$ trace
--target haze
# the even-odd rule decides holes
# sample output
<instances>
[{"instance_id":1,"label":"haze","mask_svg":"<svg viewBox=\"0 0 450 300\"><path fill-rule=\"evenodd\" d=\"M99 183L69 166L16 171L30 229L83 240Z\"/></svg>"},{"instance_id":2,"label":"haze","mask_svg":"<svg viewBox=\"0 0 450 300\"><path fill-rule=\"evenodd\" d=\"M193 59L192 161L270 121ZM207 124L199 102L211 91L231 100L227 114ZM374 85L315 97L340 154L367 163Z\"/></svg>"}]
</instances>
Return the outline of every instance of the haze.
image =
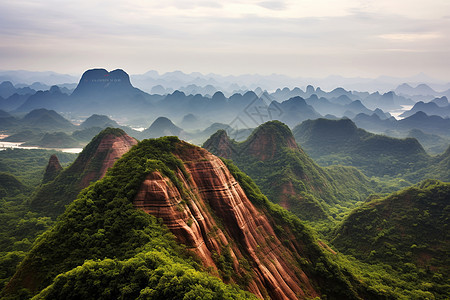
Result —
<instances>
[{"instance_id":1,"label":"haze","mask_svg":"<svg viewBox=\"0 0 450 300\"><path fill-rule=\"evenodd\" d=\"M193 72L228 74L256 73L316 77L331 75L374 77L382 75L399 76L410 76L421 72L447 81L450 76L450 2L446 0L434 0L360 1L356 0L252 1L141 1L127 2L114 0L106 1L63 1L50 0L46 1L0 1L0 68L4 70L22 69L39 71L48 70L66 73L80 74L91 67L122 68L132 73L142 73L151 69L163 72L178 70Z\"/></svg>"}]
</instances>

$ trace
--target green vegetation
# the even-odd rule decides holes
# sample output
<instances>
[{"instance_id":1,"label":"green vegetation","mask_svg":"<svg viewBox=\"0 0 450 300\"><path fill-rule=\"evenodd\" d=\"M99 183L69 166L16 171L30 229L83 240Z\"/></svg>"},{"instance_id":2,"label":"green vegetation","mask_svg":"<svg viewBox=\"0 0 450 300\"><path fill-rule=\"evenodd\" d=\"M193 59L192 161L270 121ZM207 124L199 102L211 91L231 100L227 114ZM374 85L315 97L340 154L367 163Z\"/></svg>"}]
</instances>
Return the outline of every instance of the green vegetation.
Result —
<instances>
[{"instance_id":1,"label":"green vegetation","mask_svg":"<svg viewBox=\"0 0 450 300\"><path fill-rule=\"evenodd\" d=\"M230 140L223 130L213 135L205 144L205 148L217 155L231 158L236 165L252 178L268 198L289 210L304 220L312 221L340 219L343 215L362 201L373 191L374 185L362 174L356 169L351 167L335 166L327 168L323 168L316 164L301 148L297 146L291 132L287 126L277 121L272 121L259 126L246 141L238 143ZM220 144L225 138L228 143L230 151L226 152Z\"/></svg>"},{"instance_id":2,"label":"green vegetation","mask_svg":"<svg viewBox=\"0 0 450 300\"><path fill-rule=\"evenodd\" d=\"M106 299L121 297L165 297L169 299L204 299L241 299L254 297L234 287L225 285L217 279L201 271L200 266L187 256L186 252L176 243L172 234L154 217L134 208L131 202L146 174L156 168L170 178L174 178L173 170L182 163L170 152L175 150L175 145L178 139L168 137L155 140L145 140L125 155L108 173L104 178L83 191L76 200L72 202L53 228L40 237L20 266L18 272L26 276L27 280L22 277L14 278L4 293L11 296L25 288L33 294L42 291L38 298L75 298Z\"/></svg>"},{"instance_id":3,"label":"green vegetation","mask_svg":"<svg viewBox=\"0 0 450 300\"><path fill-rule=\"evenodd\" d=\"M450 209L448 201L450 197L450 183L444 183L434 180L426 180L416 185L392 194L386 197L373 199L353 211L336 230L332 244L344 253L349 254L367 263L382 266L397 275L398 280L409 282L408 287L416 286L418 290L431 293L440 299L443 295L450 296L450 233L449 229Z\"/></svg>"},{"instance_id":4,"label":"green vegetation","mask_svg":"<svg viewBox=\"0 0 450 300\"><path fill-rule=\"evenodd\" d=\"M0 288L1 290L15 272L17 266L30 248L37 236L49 228L53 223L50 218L31 212L29 207L26 202L30 196L32 189L26 186L9 174L0 173L0 178L1 182L9 185L1 190L6 192L0 198ZM3 181L6 177L7 181Z\"/></svg>"},{"instance_id":5,"label":"green vegetation","mask_svg":"<svg viewBox=\"0 0 450 300\"><path fill-rule=\"evenodd\" d=\"M23 185L17 178L12 175L8 173L0 172L0 198L17 195L17 194L26 190L26 186Z\"/></svg>"},{"instance_id":6,"label":"green vegetation","mask_svg":"<svg viewBox=\"0 0 450 300\"><path fill-rule=\"evenodd\" d=\"M101 170L105 159L108 153L107 149L99 152L97 150L103 138L110 135L115 136L121 136L126 134L123 130L119 129L107 128L98 134L83 150L78 156L76 160L67 168L61 172L54 180L42 185L33 196L30 201L31 208L35 211L40 212L45 212L45 215L55 218L65 210L65 206L75 199L79 192L90 183L99 179ZM87 176L90 179L86 182L83 182Z\"/></svg>"},{"instance_id":7,"label":"green vegetation","mask_svg":"<svg viewBox=\"0 0 450 300\"><path fill-rule=\"evenodd\" d=\"M304 121L293 129L295 139L315 161L321 165L331 165L342 164L356 167L361 170L368 176L374 176L381 177L385 176L396 177L401 177L405 174L415 172L428 166L430 159L418 141L413 138L399 139L370 133L357 127L351 120L347 119L334 120L322 119Z\"/></svg>"},{"instance_id":8,"label":"green vegetation","mask_svg":"<svg viewBox=\"0 0 450 300\"><path fill-rule=\"evenodd\" d=\"M34 149L30 150L26 149L7 149L0 152L0 172L8 173L13 175L26 185L34 187L40 184L42 179L43 174L48 163L49 157L53 154L57 154L59 160L63 166L71 162L76 158L76 154L45 150Z\"/></svg>"},{"instance_id":9,"label":"green vegetation","mask_svg":"<svg viewBox=\"0 0 450 300\"><path fill-rule=\"evenodd\" d=\"M55 132L51 133L46 133L38 140L24 143L23 146L34 146L50 148L73 148L80 147L81 143L69 135L63 132Z\"/></svg>"},{"instance_id":10,"label":"green vegetation","mask_svg":"<svg viewBox=\"0 0 450 300\"><path fill-rule=\"evenodd\" d=\"M175 173L182 172L188 177L183 164L175 155L193 146L170 137L142 141L118 161L102 180L93 183L79 194L79 177L99 167L102 157L91 158L104 134L122 135L123 130L107 129L94 138L73 164L33 195L33 201L46 204L36 212L30 211L29 200L33 190L39 183L51 152L42 150L8 150L0 152L0 219L0 289L10 282L0 296L6 299L26 299L34 296L38 299L114 299L118 298L155 299L256 299L253 295L240 289L245 287L245 275L251 278L252 267L246 262L248 274L240 274L242 281L235 280L230 254L225 245L221 254L214 257L222 278L241 285L226 285L219 279L211 276L184 248L158 219L134 208L131 203L147 173L157 170L169 179L184 197L189 192ZM390 195L371 195L362 203L373 191L386 193L424 176L449 176L450 162L450 147L444 154L430 159L430 169L410 167L405 174L367 178L355 168L336 165L321 168L300 148L293 147L290 130L279 122L271 122L243 143L228 140L234 163L254 177L255 182L229 160L222 159L250 200L260 211L268 216L278 238L287 246L294 239L299 241L304 255L296 261L308 278L312 278L325 299L446 299L450 298L449 215L450 183L428 180ZM310 225L321 231L321 237L328 237L341 253L334 251L316 237ZM58 154L60 161L67 164L74 155ZM68 203L67 209L56 222L47 216L57 217ZM263 148L265 139L277 147ZM268 199L289 207L292 214ZM297 196L282 198L293 190ZM308 225L296 216L309 220ZM269 197L264 196L261 190L266 191ZM339 221L337 228L332 227Z\"/></svg>"}]
</instances>

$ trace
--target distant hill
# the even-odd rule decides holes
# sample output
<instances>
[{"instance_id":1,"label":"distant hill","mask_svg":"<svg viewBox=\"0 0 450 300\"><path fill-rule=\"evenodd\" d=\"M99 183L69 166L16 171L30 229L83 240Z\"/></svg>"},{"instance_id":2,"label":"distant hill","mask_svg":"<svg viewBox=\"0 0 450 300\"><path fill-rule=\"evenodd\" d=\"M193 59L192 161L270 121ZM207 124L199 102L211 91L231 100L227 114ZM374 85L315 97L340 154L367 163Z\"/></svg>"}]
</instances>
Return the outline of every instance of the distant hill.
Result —
<instances>
[{"instance_id":1,"label":"distant hill","mask_svg":"<svg viewBox=\"0 0 450 300\"><path fill-rule=\"evenodd\" d=\"M127 73L119 69L109 72L104 69L92 69L86 71L82 76L76 88L70 96L71 103L69 109L73 111L94 113L127 115L131 113L137 113L141 114L151 108L150 95L132 86L129 76Z\"/></svg>"},{"instance_id":2,"label":"distant hill","mask_svg":"<svg viewBox=\"0 0 450 300\"><path fill-rule=\"evenodd\" d=\"M413 129L418 129L426 133L432 134L436 134L450 137L450 118L443 118L439 116L429 116L423 112L419 111L413 115L397 121L395 118L382 119L377 114L367 115L362 113L357 115L352 119L358 127L374 132L382 133L391 130L393 130L406 133Z\"/></svg>"},{"instance_id":3,"label":"distant hill","mask_svg":"<svg viewBox=\"0 0 450 300\"><path fill-rule=\"evenodd\" d=\"M21 121L23 127L26 127L34 129L39 129L49 131L55 131L74 130L76 127L69 121L57 113L53 110L48 110L43 108L41 109L36 109L27 114Z\"/></svg>"},{"instance_id":4,"label":"distant hill","mask_svg":"<svg viewBox=\"0 0 450 300\"><path fill-rule=\"evenodd\" d=\"M41 212L45 211L45 215L55 217L63 212L66 205L76 198L77 194L91 183L103 177L108 169L113 165L115 161L119 158L136 144L136 140L130 137L122 129L117 129L107 128L98 134L83 150L72 164L68 168L63 170L54 180L45 184L38 190L30 201L30 205L33 210Z\"/></svg>"},{"instance_id":5,"label":"distant hill","mask_svg":"<svg viewBox=\"0 0 450 300\"><path fill-rule=\"evenodd\" d=\"M317 119L315 120L308 120L297 126L293 131L296 140L312 158L317 159L320 163L328 165L338 163L357 167L364 171L367 176L374 176L395 175L417 170L428 164L430 158L417 140L412 138L400 139L370 133L357 127L350 119L331 120L325 119Z\"/></svg>"},{"instance_id":6,"label":"distant hill","mask_svg":"<svg viewBox=\"0 0 450 300\"><path fill-rule=\"evenodd\" d=\"M421 101L420 101L415 104L411 110L405 112L400 115L402 117L407 117L411 116L420 111L423 112L429 116L434 115L440 116L444 118L449 118L450 116L450 105L448 104L445 106L440 106L436 103L432 101L427 103L425 103ZM445 103L442 101L438 102L441 103Z\"/></svg>"},{"instance_id":7,"label":"distant hill","mask_svg":"<svg viewBox=\"0 0 450 300\"><path fill-rule=\"evenodd\" d=\"M433 96L438 94L438 92L437 92L427 85L425 84L421 84L417 85L414 89L411 85L404 83L396 87L395 92L398 94L403 94L411 96L418 95L427 96L431 95Z\"/></svg>"},{"instance_id":8,"label":"distant hill","mask_svg":"<svg viewBox=\"0 0 450 300\"><path fill-rule=\"evenodd\" d=\"M17 110L21 112L25 112L39 108L43 108L83 115L88 113L129 115L132 113L141 115L147 111L152 107L151 101L152 97L144 92L132 86L128 74L121 70L116 70L109 72L104 69L92 69L86 71L82 76L77 86L70 96L64 93L56 85L47 91L39 91L27 99Z\"/></svg>"},{"instance_id":9,"label":"distant hill","mask_svg":"<svg viewBox=\"0 0 450 300\"><path fill-rule=\"evenodd\" d=\"M19 124L19 123L18 119L17 119L10 114L2 110L0 110L0 126L2 129L3 130L10 130L16 128Z\"/></svg>"},{"instance_id":10,"label":"distant hill","mask_svg":"<svg viewBox=\"0 0 450 300\"><path fill-rule=\"evenodd\" d=\"M28 112L33 110L45 108L48 109L52 109L60 111L67 111L66 108L70 104L68 95L62 92L58 86L51 86L50 90L44 91L38 91L34 94L28 97L26 101L15 110L17 112Z\"/></svg>"},{"instance_id":11,"label":"distant hill","mask_svg":"<svg viewBox=\"0 0 450 300\"><path fill-rule=\"evenodd\" d=\"M443 118L435 115L429 116L423 112L419 111L413 115L398 121L396 128L399 130L403 130L405 131L413 129L419 129L425 132L433 134L439 134L450 137L450 118Z\"/></svg>"},{"instance_id":12,"label":"distant hill","mask_svg":"<svg viewBox=\"0 0 450 300\"><path fill-rule=\"evenodd\" d=\"M142 138L155 138L165 136L179 136L181 135L183 130L177 126L169 119L165 117L158 117L150 126L150 127L141 132L139 135Z\"/></svg>"},{"instance_id":13,"label":"distant hill","mask_svg":"<svg viewBox=\"0 0 450 300\"><path fill-rule=\"evenodd\" d=\"M27 142L22 145L27 146L36 146L44 148L74 148L81 147L83 143L81 143L69 135L63 132L54 132L52 133L45 133L42 137L35 141Z\"/></svg>"},{"instance_id":14,"label":"distant hill","mask_svg":"<svg viewBox=\"0 0 450 300\"><path fill-rule=\"evenodd\" d=\"M37 91L29 87L17 88L9 81L4 81L0 83L0 97L1 97L5 99L15 94L22 95L31 95L33 94Z\"/></svg>"},{"instance_id":15,"label":"distant hill","mask_svg":"<svg viewBox=\"0 0 450 300\"><path fill-rule=\"evenodd\" d=\"M448 106L450 104L447 97L445 96L441 96L443 97L433 99L431 102L436 103L438 106L443 107Z\"/></svg>"},{"instance_id":16,"label":"distant hill","mask_svg":"<svg viewBox=\"0 0 450 300\"><path fill-rule=\"evenodd\" d=\"M321 116L317 111L302 98L298 96L277 104L277 109L281 110L280 116L275 118L292 127L307 119L316 118ZM271 103L269 106L269 110L275 110L275 103Z\"/></svg>"},{"instance_id":17,"label":"distant hill","mask_svg":"<svg viewBox=\"0 0 450 300\"><path fill-rule=\"evenodd\" d=\"M107 128L105 127L119 128L120 125L115 121L104 115L93 114L88 118L80 124L80 128L84 129L94 127Z\"/></svg>"},{"instance_id":18,"label":"distant hill","mask_svg":"<svg viewBox=\"0 0 450 300\"><path fill-rule=\"evenodd\" d=\"M6 98L1 98L0 96L0 109L2 109L8 111L14 111L19 108L22 104L24 104L31 95L32 94L21 95L16 93Z\"/></svg>"},{"instance_id":19,"label":"distant hill","mask_svg":"<svg viewBox=\"0 0 450 300\"><path fill-rule=\"evenodd\" d=\"M342 167L338 168L323 168L319 166L297 145L291 132L286 125L278 121L271 121L263 124L256 128L247 140L239 143L230 139L224 131L219 131L204 143L203 147L215 154L233 160L239 168L251 176L270 200L293 212L304 220L313 220L326 219L331 216L336 217L341 211L335 209L337 203L342 207L354 205L357 201L362 200L371 190L371 186L367 178L355 169Z\"/></svg>"},{"instance_id":20,"label":"distant hill","mask_svg":"<svg viewBox=\"0 0 450 300\"><path fill-rule=\"evenodd\" d=\"M432 157L428 164L422 168L411 174L406 174L406 178L417 181L419 179L429 178L436 179L448 182L450 182L450 144L444 153Z\"/></svg>"},{"instance_id":21,"label":"distant hill","mask_svg":"<svg viewBox=\"0 0 450 300\"><path fill-rule=\"evenodd\" d=\"M450 283L450 252L450 232L448 228L448 222L450 215L448 208L450 196L450 183L445 183L433 180L428 180L411 187L382 198L373 199L353 211L342 223L336 231L333 243L338 249L345 253L350 254L366 262L387 264L406 278L413 280L419 276L424 282L428 282L428 291L439 294L444 298L450 291L443 289L444 285Z\"/></svg>"},{"instance_id":22,"label":"distant hill","mask_svg":"<svg viewBox=\"0 0 450 300\"><path fill-rule=\"evenodd\" d=\"M407 138L408 137L416 138L424 147L427 152L433 155L443 153L447 148L450 144L450 138L446 138L438 135L425 133L418 129L413 129L408 132Z\"/></svg>"}]
</instances>

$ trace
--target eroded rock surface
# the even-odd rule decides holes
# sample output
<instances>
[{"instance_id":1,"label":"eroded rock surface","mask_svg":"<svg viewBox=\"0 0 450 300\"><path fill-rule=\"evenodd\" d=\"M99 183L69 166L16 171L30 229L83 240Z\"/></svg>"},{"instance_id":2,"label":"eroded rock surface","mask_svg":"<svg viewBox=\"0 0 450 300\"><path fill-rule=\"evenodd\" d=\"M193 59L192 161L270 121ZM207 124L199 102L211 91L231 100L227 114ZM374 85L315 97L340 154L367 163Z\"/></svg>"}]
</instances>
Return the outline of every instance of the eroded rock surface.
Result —
<instances>
[{"instance_id":1,"label":"eroded rock surface","mask_svg":"<svg viewBox=\"0 0 450 300\"><path fill-rule=\"evenodd\" d=\"M177 154L184 164L185 172L179 170L176 175L178 179L178 186L168 178L156 171L148 174L133 202L134 206L160 218L176 236L180 242L186 245L199 257L203 264L225 280L236 281L243 277L244 273L249 273L248 266L253 270L251 278L247 278L247 289L262 298L269 296L273 299L293 299L320 296L309 279L303 272L296 262L302 257L302 245L294 238L282 243L274 232L273 223L269 216L258 210L250 201L239 184L221 160L204 149L196 147L187 147ZM229 279L219 257L225 257L233 268Z\"/></svg>"}]
</instances>

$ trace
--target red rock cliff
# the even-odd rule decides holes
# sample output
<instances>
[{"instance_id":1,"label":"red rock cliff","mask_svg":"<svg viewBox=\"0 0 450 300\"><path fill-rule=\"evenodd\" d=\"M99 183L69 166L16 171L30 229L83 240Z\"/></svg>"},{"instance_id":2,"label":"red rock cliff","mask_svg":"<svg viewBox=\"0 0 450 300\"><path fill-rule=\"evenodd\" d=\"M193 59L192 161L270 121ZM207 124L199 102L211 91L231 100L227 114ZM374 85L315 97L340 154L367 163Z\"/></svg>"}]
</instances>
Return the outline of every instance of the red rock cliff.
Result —
<instances>
[{"instance_id":1,"label":"red rock cliff","mask_svg":"<svg viewBox=\"0 0 450 300\"><path fill-rule=\"evenodd\" d=\"M196 147L184 147L177 155L183 162L186 172L178 171L176 176L185 188L179 188L168 178L156 171L148 174L133 202L134 206L160 218L176 236L180 242L188 246L201 260L203 264L226 281L219 257L227 257L231 261L232 269L231 281L236 281L245 277L246 269L244 261L248 263L253 271L251 278L247 278L247 289L262 298L269 296L273 299L294 299L320 296L309 279L303 272L296 262L302 257L300 243L293 238L282 244L274 232L273 223L269 216L258 210L249 200L241 187L220 159L203 149Z\"/></svg>"},{"instance_id":2,"label":"red rock cliff","mask_svg":"<svg viewBox=\"0 0 450 300\"><path fill-rule=\"evenodd\" d=\"M48 182L52 180L62 171L62 167L56 155L54 153L50 158L44 174L43 181L44 183Z\"/></svg>"},{"instance_id":3,"label":"red rock cliff","mask_svg":"<svg viewBox=\"0 0 450 300\"><path fill-rule=\"evenodd\" d=\"M133 138L126 134L118 136L113 134L108 134L103 137L98 145L94 155L92 155L86 165L86 169L91 171L87 172L83 177L80 182L81 188L87 187L91 181L94 181L103 178L109 168L113 166L116 161L124 154L130 150L132 146L136 145L137 141ZM96 162L100 162L102 164L100 166L96 165L95 166ZM93 166L92 168L89 168L89 164Z\"/></svg>"}]
</instances>

